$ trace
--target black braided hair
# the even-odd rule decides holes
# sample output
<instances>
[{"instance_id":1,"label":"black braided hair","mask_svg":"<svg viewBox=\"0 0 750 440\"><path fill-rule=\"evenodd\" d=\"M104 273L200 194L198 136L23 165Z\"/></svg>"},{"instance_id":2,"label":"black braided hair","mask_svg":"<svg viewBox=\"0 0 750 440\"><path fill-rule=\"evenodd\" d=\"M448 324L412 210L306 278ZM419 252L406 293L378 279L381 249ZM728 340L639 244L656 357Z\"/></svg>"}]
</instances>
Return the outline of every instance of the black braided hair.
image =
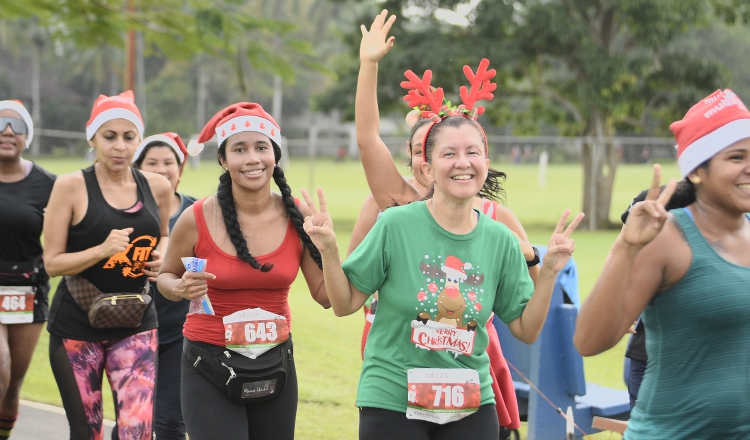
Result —
<instances>
[{"instance_id":1,"label":"black braided hair","mask_svg":"<svg viewBox=\"0 0 750 440\"><path fill-rule=\"evenodd\" d=\"M232 191L232 178L227 170L220 177L220 183L217 190L217 200L221 209L225 227L229 237L235 247L238 258L252 266L254 269L258 269L262 272L268 272L273 268L273 264L268 263L261 265L249 252L246 241L241 229L238 219ZM226 139L220 146L218 150L218 156L226 161ZM221 160L218 160L221 166Z\"/></svg>"},{"instance_id":2,"label":"black braided hair","mask_svg":"<svg viewBox=\"0 0 750 440\"><path fill-rule=\"evenodd\" d=\"M232 192L232 180L229 172L224 172L220 177L220 183L217 192L217 200L221 209L225 227L228 235L236 249L238 258L263 272L268 272L273 268L273 264L267 263L262 265L250 254L237 217L236 208Z\"/></svg>"},{"instance_id":3,"label":"black braided hair","mask_svg":"<svg viewBox=\"0 0 750 440\"><path fill-rule=\"evenodd\" d=\"M309 251L311 256L322 270L322 261L320 253L318 249L313 243L303 226L304 222L304 216L295 203L292 195L292 191L285 178L284 173L280 166L276 166L273 173L273 177L276 184L279 187L287 214L292 221L296 229L301 240ZM274 142L274 151L276 154L277 147ZM280 157L280 148L277 160L277 164Z\"/></svg>"},{"instance_id":4,"label":"black braided hair","mask_svg":"<svg viewBox=\"0 0 750 440\"><path fill-rule=\"evenodd\" d=\"M446 127L460 128L463 125L468 124L475 128L485 143L486 139L481 128L475 120L461 116L452 116L443 120L431 129L423 146L422 152L426 161L431 163L431 154L434 148L437 137L441 130ZM478 194L480 197L491 200L504 202L505 194L502 184L507 176L504 172L489 168L487 176L483 185ZM434 191L430 191L430 198L433 192Z\"/></svg>"}]
</instances>

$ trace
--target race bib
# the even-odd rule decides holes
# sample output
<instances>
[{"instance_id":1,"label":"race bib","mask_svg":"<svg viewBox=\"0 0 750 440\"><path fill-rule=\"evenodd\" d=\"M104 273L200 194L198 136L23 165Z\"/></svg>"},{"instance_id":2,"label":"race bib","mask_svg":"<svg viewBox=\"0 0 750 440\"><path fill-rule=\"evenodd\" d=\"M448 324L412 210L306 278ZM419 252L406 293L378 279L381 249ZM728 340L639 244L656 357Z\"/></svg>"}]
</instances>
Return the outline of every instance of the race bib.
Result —
<instances>
[{"instance_id":1,"label":"race bib","mask_svg":"<svg viewBox=\"0 0 750 440\"><path fill-rule=\"evenodd\" d=\"M469 369L451 369L421 368L408 370L408 385L406 417L410 419L423 420L439 424L443 424L459 420L472 414L479 408L481 400L481 390L477 371Z\"/></svg>"},{"instance_id":2,"label":"race bib","mask_svg":"<svg viewBox=\"0 0 750 440\"><path fill-rule=\"evenodd\" d=\"M284 316L269 312L259 308L241 310L223 318L225 333L226 347L249 358L253 359L288 339L289 335L289 327L288 322Z\"/></svg>"},{"instance_id":3,"label":"race bib","mask_svg":"<svg viewBox=\"0 0 750 440\"><path fill-rule=\"evenodd\" d=\"M29 323L33 322L34 301L35 295L32 286L0 286L0 323L5 324L10 324Z\"/></svg>"}]
</instances>

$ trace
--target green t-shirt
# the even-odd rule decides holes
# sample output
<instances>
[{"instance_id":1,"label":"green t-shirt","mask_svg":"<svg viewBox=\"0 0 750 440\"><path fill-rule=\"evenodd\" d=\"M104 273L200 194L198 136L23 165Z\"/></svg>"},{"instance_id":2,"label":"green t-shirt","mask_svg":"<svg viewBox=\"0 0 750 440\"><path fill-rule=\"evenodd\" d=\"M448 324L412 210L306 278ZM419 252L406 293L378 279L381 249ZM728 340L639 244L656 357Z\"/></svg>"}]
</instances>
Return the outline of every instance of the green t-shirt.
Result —
<instances>
[{"instance_id":1,"label":"green t-shirt","mask_svg":"<svg viewBox=\"0 0 750 440\"><path fill-rule=\"evenodd\" d=\"M504 322L508 323L519 317L534 290L518 241L507 227L480 214L474 230L464 236L450 233L437 224L423 201L386 210L364 240L344 263L343 268L351 283L366 295L379 291L377 316L370 331L365 351L356 404L360 407L373 407L405 412L407 407L407 370L414 368L466 368L478 371L481 388L481 405L494 402L489 371L489 358L485 351L489 340L485 327L492 311Z\"/></svg>"}]
</instances>

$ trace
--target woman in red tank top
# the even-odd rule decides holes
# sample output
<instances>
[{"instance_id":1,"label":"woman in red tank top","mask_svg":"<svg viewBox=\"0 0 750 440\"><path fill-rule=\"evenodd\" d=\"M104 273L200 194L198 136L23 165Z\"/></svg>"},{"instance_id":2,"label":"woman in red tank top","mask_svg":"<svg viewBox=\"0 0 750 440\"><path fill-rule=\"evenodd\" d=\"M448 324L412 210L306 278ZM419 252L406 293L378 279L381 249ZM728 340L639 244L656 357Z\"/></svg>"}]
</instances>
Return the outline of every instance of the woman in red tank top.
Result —
<instances>
[{"instance_id":1,"label":"woman in red tank top","mask_svg":"<svg viewBox=\"0 0 750 440\"><path fill-rule=\"evenodd\" d=\"M218 161L224 169L216 195L197 202L183 213L172 230L172 243L167 252L158 281L159 290L170 300L199 299L207 295L214 313L190 313L184 327L185 345L183 350L181 395L183 414L188 434L194 440L224 438L293 439L297 404L297 385L289 330L291 318L287 299L290 286L301 268L313 298L325 308L330 307L324 283L319 252L303 229L304 215L293 196L280 167L280 130L275 120L255 103L239 103L226 108L209 121L197 141L204 142L217 135L219 144ZM269 346L283 346L289 357L285 386L270 399L240 403L228 400L226 388L214 383L203 370L208 365L205 357L191 357L194 351L221 357L244 356L262 361L262 352ZM185 257L196 257L208 261L203 272L188 272L181 260ZM282 194L271 192L272 177Z\"/></svg>"}]
</instances>

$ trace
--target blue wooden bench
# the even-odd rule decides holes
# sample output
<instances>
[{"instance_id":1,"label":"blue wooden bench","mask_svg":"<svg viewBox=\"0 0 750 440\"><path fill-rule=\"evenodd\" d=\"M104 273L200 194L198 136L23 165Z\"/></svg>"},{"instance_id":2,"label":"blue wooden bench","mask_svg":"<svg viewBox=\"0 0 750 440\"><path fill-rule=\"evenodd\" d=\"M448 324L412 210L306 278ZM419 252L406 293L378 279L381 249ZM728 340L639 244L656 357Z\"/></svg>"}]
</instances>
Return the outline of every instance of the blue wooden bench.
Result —
<instances>
[{"instance_id":1,"label":"blue wooden bench","mask_svg":"<svg viewBox=\"0 0 750 440\"><path fill-rule=\"evenodd\" d=\"M528 440L561 439L565 437L566 421L557 411L558 407L564 412L572 406L575 423L588 434L599 431L591 427L594 416L623 420L628 420L630 411L628 391L608 388L585 382L582 356L578 353L572 342L578 310L578 299L576 267L572 259L557 278L547 319L538 340L529 346L513 337L507 326L495 317L495 324L505 358L509 361L522 420L528 420ZM515 367L555 404L554 408L513 369ZM576 439L582 438L582 433L576 429ZM540 246L540 255L547 251Z\"/></svg>"}]
</instances>

